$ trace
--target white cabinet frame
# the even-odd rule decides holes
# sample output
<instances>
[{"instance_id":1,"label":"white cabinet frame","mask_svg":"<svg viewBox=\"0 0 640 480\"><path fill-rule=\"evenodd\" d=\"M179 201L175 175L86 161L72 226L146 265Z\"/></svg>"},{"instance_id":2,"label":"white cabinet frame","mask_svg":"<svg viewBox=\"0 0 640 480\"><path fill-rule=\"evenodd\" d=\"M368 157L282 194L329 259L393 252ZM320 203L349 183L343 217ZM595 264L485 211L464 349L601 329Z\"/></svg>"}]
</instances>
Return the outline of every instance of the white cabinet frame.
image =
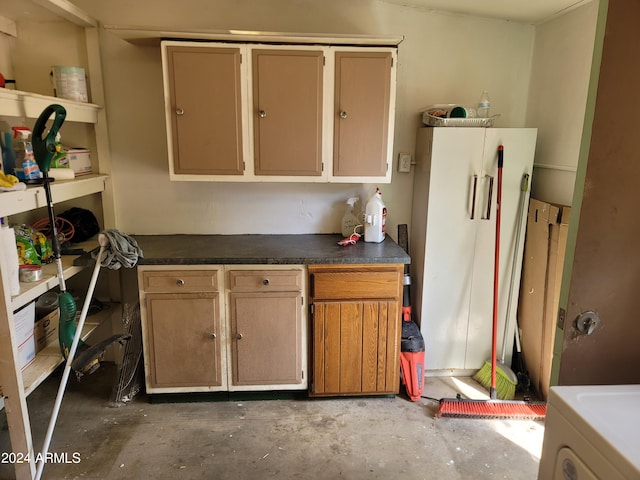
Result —
<instances>
[{"instance_id":1,"label":"white cabinet frame","mask_svg":"<svg viewBox=\"0 0 640 480\"><path fill-rule=\"evenodd\" d=\"M396 75L397 67L397 48L369 46L365 47L353 47L326 45L305 45L297 44L277 45L258 43L242 44L218 42L171 41L161 41L161 47L167 139L168 144L169 175L171 180L178 181L255 182L357 183L390 183L393 169L393 141L395 118ZM167 46L186 46L200 48L240 48L242 57L241 70L241 97L243 140L243 159L245 167L244 175L219 175L175 174L174 169L172 123L173 107L170 100L169 76L167 56ZM253 49L288 50L323 50L325 62L323 72L322 153L323 172L318 176L290 176L256 175L254 165L253 111L252 64L251 56ZM390 96L387 149L387 167L385 176L368 177L364 176L333 176L333 146L335 75L335 52L356 50L371 52L390 52L392 56L392 65L390 75Z\"/></svg>"}]
</instances>

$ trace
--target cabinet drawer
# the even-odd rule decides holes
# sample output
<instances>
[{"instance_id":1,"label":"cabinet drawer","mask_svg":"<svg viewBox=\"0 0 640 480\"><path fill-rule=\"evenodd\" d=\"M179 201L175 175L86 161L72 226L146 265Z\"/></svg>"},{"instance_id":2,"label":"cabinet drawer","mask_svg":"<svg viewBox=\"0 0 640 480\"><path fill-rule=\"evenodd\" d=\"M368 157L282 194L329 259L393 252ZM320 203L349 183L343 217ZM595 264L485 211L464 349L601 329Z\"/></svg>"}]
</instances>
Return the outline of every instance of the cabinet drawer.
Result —
<instances>
[{"instance_id":1,"label":"cabinet drawer","mask_svg":"<svg viewBox=\"0 0 640 480\"><path fill-rule=\"evenodd\" d=\"M143 280L142 289L146 292L211 292L218 291L218 270L177 270L175 271L145 271L142 276Z\"/></svg>"},{"instance_id":2,"label":"cabinet drawer","mask_svg":"<svg viewBox=\"0 0 640 480\"><path fill-rule=\"evenodd\" d=\"M312 296L316 299L368 299L395 298L399 296L401 285L401 278L399 273L395 271L375 272L329 272L312 274Z\"/></svg>"},{"instance_id":3,"label":"cabinet drawer","mask_svg":"<svg viewBox=\"0 0 640 480\"><path fill-rule=\"evenodd\" d=\"M233 292L279 291L300 291L302 283L302 272L299 270L233 270L229 272L229 290Z\"/></svg>"}]
</instances>

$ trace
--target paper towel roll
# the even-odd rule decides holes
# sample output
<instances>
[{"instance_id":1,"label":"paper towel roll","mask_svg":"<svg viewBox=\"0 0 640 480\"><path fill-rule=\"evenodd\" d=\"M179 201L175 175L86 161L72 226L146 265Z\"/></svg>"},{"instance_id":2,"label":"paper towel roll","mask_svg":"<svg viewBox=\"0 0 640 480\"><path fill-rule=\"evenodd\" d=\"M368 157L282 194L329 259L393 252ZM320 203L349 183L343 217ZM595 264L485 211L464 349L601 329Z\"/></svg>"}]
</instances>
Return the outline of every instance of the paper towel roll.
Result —
<instances>
[{"instance_id":1,"label":"paper towel roll","mask_svg":"<svg viewBox=\"0 0 640 480\"><path fill-rule=\"evenodd\" d=\"M53 178L57 180L72 180L76 177L74 171L70 168L50 168L48 173L49 177Z\"/></svg>"},{"instance_id":2,"label":"paper towel roll","mask_svg":"<svg viewBox=\"0 0 640 480\"><path fill-rule=\"evenodd\" d=\"M4 224L2 224L0 228L0 244L2 247L2 253L5 257L4 267L2 271L4 279L8 286L12 296L18 295L20 292L19 275L19 266L18 255L16 245L14 229Z\"/></svg>"}]
</instances>

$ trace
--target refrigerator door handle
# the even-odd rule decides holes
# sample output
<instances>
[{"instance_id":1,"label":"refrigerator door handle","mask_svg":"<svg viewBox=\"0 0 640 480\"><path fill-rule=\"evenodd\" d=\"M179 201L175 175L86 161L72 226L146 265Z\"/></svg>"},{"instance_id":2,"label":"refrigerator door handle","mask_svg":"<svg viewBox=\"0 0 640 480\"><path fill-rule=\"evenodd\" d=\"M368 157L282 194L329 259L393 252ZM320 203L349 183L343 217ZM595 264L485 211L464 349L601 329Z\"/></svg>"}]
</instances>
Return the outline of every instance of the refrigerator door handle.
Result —
<instances>
[{"instance_id":1,"label":"refrigerator door handle","mask_svg":"<svg viewBox=\"0 0 640 480\"><path fill-rule=\"evenodd\" d=\"M484 177L489 179L488 193L488 197L486 215L484 218L486 220L490 220L491 207L492 201L493 188L494 178L495 177L487 175Z\"/></svg>"},{"instance_id":2,"label":"refrigerator door handle","mask_svg":"<svg viewBox=\"0 0 640 480\"><path fill-rule=\"evenodd\" d=\"M472 182L471 203L472 201L471 207L471 211L470 218L472 221L475 217L475 209L476 205L477 189L478 175L474 174L472 178L473 178Z\"/></svg>"}]
</instances>

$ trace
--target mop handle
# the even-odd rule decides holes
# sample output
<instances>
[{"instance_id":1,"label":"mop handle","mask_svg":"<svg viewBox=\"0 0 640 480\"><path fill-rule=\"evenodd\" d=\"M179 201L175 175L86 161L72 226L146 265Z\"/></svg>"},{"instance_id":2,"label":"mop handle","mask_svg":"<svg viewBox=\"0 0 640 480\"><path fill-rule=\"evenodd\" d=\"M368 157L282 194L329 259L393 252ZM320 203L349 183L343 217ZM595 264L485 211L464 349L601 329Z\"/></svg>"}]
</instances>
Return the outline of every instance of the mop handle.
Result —
<instances>
[{"instance_id":1,"label":"mop handle","mask_svg":"<svg viewBox=\"0 0 640 480\"><path fill-rule=\"evenodd\" d=\"M496 202L496 227L495 250L494 273L493 310L492 342L491 367L491 382L490 395L491 399L496 399L496 369L497 347L498 311L498 289L499 267L500 241L501 198L502 196L502 184L503 154L504 148L501 144L498 148L498 180Z\"/></svg>"},{"instance_id":2,"label":"mop handle","mask_svg":"<svg viewBox=\"0 0 640 480\"><path fill-rule=\"evenodd\" d=\"M100 269L103 253L108 244L108 240L105 235L99 234L100 248L94 268L78 323L77 328L66 362L62 377L54 404L52 415L49 422L39 462L38 462L35 480L40 480L44 467L46 458L49 451L50 444L64 394L71 369L72 364L80 339L90 304L90 300L93 294Z\"/></svg>"},{"instance_id":3,"label":"mop handle","mask_svg":"<svg viewBox=\"0 0 640 480\"><path fill-rule=\"evenodd\" d=\"M518 250L520 243L521 234L526 196L526 192L528 191L529 179L529 174L525 173L521 181L520 200L518 214L516 218L517 226L512 262L511 274L509 287L509 291L507 299L507 309L505 317L505 323L503 337L501 357L501 362L504 363L506 354L507 332L512 304L512 300L515 283L516 270L518 257Z\"/></svg>"}]
</instances>

